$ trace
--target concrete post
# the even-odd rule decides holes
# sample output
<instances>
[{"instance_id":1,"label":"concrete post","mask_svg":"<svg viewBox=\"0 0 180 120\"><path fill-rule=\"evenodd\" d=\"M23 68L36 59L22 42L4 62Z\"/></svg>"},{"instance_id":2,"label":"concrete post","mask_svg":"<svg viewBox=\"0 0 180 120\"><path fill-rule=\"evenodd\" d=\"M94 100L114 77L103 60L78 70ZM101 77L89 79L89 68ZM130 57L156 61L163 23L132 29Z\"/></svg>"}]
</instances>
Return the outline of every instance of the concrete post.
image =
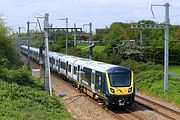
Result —
<instances>
[{"instance_id":1,"label":"concrete post","mask_svg":"<svg viewBox=\"0 0 180 120\"><path fill-rule=\"evenodd\" d=\"M49 15L47 12L45 15L44 25L45 35L45 90L50 92L49 93L52 97L52 93L51 78L50 70L49 57L49 52L48 39L48 35L49 21Z\"/></svg>"},{"instance_id":2,"label":"concrete post","mask_svg":"<svg viewBox=\"0 0 180 120\"><path fill-rule=\"evenodd\" d=\"M74 46L76 46L76 23L74 23Z\"/></svg>"},{"instance_id":3,"label":"concrete post","mask_svg":"<svg viewBox=\"0 0 180 120\"><path fill-rule=\"evenodd\" d=\"M169 44L168 46L169 42L169 26L170 22L169 15L169 5L170 7L169 3L167 3L163 6L165 6L165 18L164 33L165 40L164 51L164 91L168 90L168 70L169 56Z\"/></svg>"},{"instance_id":4,"label":"concrete post","mask_svg":"<svg viewBox=\"0 0 180 120\"><path fill-rule=\"evenodd\" d=\"M27 63L29 68L30 68L30 30L29 32L30 26L30 22L27 22L27 27L28 41L28 59Z\"/></svg>"}]
</instances>

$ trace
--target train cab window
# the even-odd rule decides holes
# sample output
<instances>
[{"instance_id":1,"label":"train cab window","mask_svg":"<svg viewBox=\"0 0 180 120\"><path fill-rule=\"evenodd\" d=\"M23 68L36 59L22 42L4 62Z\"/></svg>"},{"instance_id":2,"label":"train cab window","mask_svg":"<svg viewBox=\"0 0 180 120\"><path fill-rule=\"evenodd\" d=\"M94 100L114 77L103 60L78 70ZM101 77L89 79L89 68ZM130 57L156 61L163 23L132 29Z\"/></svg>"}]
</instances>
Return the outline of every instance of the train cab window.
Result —
<instances>
[{"instance_id":1,"label":"train cab window","mask_svg":"<svg viewBox=\"0 0 180 120\"><path fill-rule=\"evenodd\" d=\"M77 67L74 66L74 73L73 71L74 75L78 74L76 73L77 71Z\"/></svg>"},{"instance_id":2,"label":"train cab window","mask_svg":"<svg viewBox=\"0 0 180 120\"><path fill-rule=\"evenodd\" d=\"M65 70L65 63L63 62L61 62L61 68Z\"/></svg>"},{"instance_id":3,"label":"train cab window","mask_svg":"<svg viewBox=\"0 0 180 120\"><path fill-rule=\"evenodd\" d=\"M68 64L68 71L71 72L71 66L72 65Z\"/></svg>"},{"instance_id":4,"label":"train cab window","mask_svg":"<svg viewBox=\"0 0 180 120\"><path fill-rule=\"evenodd\" d=\"M127 72L124 72L120 73L110 73L109 76L110 81L111 85L111 86L116 87L123 87L130 86L131 77L131 73Z\"/></svg>"}]
</instances>

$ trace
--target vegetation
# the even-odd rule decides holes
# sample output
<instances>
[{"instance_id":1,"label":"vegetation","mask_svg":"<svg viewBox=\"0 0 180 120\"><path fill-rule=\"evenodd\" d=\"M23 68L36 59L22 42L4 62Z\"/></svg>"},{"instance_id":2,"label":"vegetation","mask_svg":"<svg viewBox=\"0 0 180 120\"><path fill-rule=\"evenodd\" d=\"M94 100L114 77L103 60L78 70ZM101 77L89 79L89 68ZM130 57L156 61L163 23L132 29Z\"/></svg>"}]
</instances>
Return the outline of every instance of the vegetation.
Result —
<instances>
[{"instance_id":1,"label":"vegetation","mask_svg":"<svg viewBox=\"0 0 180 120\"><path fill-rule=\"evenodd\" d=\"M66 112L63 105L62 101L60 101L55 97L50 97L43 89L43 83L38 79L36 79L32 78L31 74L27 67L20 63L15 52L14 51L15 42L13 40L13 34L12 36L8 36L8 31L5 26L2 20L0 18L0 73L0 109L0 119L5 120L29 119L34 120L38 119L39 120L54 120L59 119L66 120L70 119L69 115Z\"/></svg>"},{"instance_id":2,"label":"vegetation","mask_svg":"<svg viewBox=\"0 0 180 120\"><path fill-rule=\"evenodd\" d=\"M93 51L100 53L104 51L105 50L105 46L97 45L93 48ZM88 51L89 49L88 45L86 44L79 44L75 47L79 48L84 51Z\"/></svg>"},{"instance_id":3,"label":"vegetation","mask_svg":"<svg viewBox=\"0 0 180 120\"><path fill-rule=\"evenodd\" d=\"M180 74L180 65L172 65L170 66L169 67L169 71L174 72L172 73Z\"/></svg>"}]
</instances>

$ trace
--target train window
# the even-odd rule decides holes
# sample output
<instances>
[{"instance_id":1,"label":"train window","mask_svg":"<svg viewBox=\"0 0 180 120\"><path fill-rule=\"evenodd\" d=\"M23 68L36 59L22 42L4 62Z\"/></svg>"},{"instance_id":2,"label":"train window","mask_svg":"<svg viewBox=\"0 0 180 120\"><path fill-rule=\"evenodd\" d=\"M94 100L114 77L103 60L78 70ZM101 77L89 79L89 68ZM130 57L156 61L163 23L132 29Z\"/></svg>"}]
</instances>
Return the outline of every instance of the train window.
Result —
<instances>
[{"instance_id":1,"label":"train window","mask_svg":"<svg viewBox=\"0 0 180 120\"><path fill-rule=\"evenodd\" d=\"M122 72L120 73L110 73L109 76L110 81L111 85L111 86L116 87L121 87L130 86L131 74L130 72Z\"/></svg>"},{"instance_id":2,"label":"train window","mask_svg":"<svg viewBox=\"0 0 180 120\"><path fill-rule=\"evenodd\" d=\"M61 62L61 68L65 70L65 63L63 62Z\"/></svg>"},{"instance_id":3,"label":"train window","mask_svg":"<svg viewBox=\"0 0 180 120\"><path fill-rule=\"evenodd\" d=\"M49 59L50 63L53 62L51 60L51 56Z\"/></svg>"},{"instance_id":4,"label":"train window","mask_svg":"<svg viewBox=\"0 0 180 120\"><path fill-rule=\"evenodd\" d=\"M84 80L88 82L89 86L91 83L91 71L93 70L86 68L83 69L83 70L85 74L84 79Z\"/></svg>"},{"instance_id":5,"label":"train window","mask_svg":"<svg viewBox=\"0 0 180 120\"><path fill-rule=\"evenodd\" d=\"M77 70L77 67L74 66L74 72L73 72L76 76L77 72L76 74Z\"/></svg>"},{"instance_id":6,"label":"train window","mask_svg":"<svg viewBox=\"0 0 180 120\"><path fill-rule=\"evenodd\" d=\"M56 61L56 66L60 65L59 64L59 61L57 59Z\"/></svg>"},{"instance_id":7,"label":"train window","mask_svg":"<svg viewBox=\"0 0 180 120\"><path fill-rule=\"evenodd\" d=\"M71 66L72 65L68 64L68 71L71 72Z\"/></svg>"},{"instance_id":8,"label":"train window","mask_svg":"<svg viewBox=\"0 0 180 120\"><path fill-rule=\"evenodd\" d=\"M103 73L99 72L96 72L95 81L95 88L96 90L100 90L102 86L103 82Z\"/></svg>"},{"instance_id":9,"label":"train window","mask_svg":"<svg viewBox=\"0 0 180 120\"><path fill-rule=\"evenodd\" d=\"M56 59L52 58L52 64L55 64L55 60Z\"/></svg>"},{"instance_id":10,"label":"train window","mask_svg":"<svg viewBox=\"0 0 180 120\"><path fill-rule=\"evenodd\" d=\"M60 63L61 63L60 58L58 63L59 63L58 65L60 69L61 64Z\"/></svg>"}]
</instances>

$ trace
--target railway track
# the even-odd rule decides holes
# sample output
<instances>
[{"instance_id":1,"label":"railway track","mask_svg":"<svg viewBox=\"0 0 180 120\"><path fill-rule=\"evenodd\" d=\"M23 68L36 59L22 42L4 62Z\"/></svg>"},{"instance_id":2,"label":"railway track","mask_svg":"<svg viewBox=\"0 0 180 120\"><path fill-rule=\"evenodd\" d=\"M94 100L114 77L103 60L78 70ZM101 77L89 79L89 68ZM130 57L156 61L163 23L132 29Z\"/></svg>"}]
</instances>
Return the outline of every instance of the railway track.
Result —
<instances>
[{"instance_id":1,"label":"railway track","mask_svg":"<svg viewBox=\"0 0 180 120\"><path fill-rule=\"evenodd\" d=\"M179 112L176 110L175 110L163 105L149 99L139 95L136 95L135 99L136 103L140 104L146 107L150 108L157 113L160 114L165 117L169 119L175 120L180 119L180 112Z\"/></svg>"},{"instance_id":2,"label":"railway track","mask_svg":"<svg viewBox=\"0 0 180 120\"><path fill-rule=\"evenodd\" d=\"M102 110L104 110L110 114L116 119L121 120L125 120L129 119L134 120L145 120L138 114L137 114L130 108L118 109L120 108L116 109L110 108L99 105L98 102L89 96L88 96L84 93L80 93L81 95L85 97L94 104L101 107ZM74 87L70 84L66 82L68 81L64 81L66 85L71 86L69 87Z\"/></svg>"},{"instance_id":3,"label":"railway track","mask_svg":"<svg viewBox=\"0 0 180 120\"><path fill-rule=\"evenodd\" d=\"M173 119L174 120L179 119L180 115L179 117L179 112L177 111L175 111L171 109L164 106L160 108L167 110L166 111L166 112L162 112L161 110L156 107L154 107L155 105L160 107L160 105L159 104L152 101L144 98L140 96L136 95L136 99L135 99L138 104L142 105L151 109L159 114L160 114L169 119ZM129 119L134 120L143 120L145 119L144 116L141 115L136 113L137 112L130 108L120 109L114 110L107 107L103 108L102 106L102 110L107 112L109 114L116 119L123 120ZM79 97L80 96L84 96L85 97L94 104L98 106L100 106L97 101L94 100L90 97L85 95L85 93L80 93ZM63 80L64 84L65 84L72 88L73 89L74 89L72 85L65 80ZM170 115L166 113L168 112L167 111L173 113L173 115ZM152 104L151 105L147 105L146 103L148 102ZM58 76L57 73L56 76ZM57 89L59 88L54 88Z\"/></svg>"},{"instance_id":4,"label":"railway track","mask_svg":"<svg viewBox=\"0 0 180 120\"><path fill-rule=\"evenodd\" d=\"M99 105L98 101L95 100L89 96L86 95L86 93L80 92L79 91L79 96L81 96L85 97L95 105L101 108L101 109L109 114L111 114L111 117L112 115L115 119L122 120L128 120L126 119L130 120L128 119L133 120L145 120L142 118L143 117L137 114L132 110L129 108L119 109L115 109L106 107ZM65 84L73 89L75 89L73 85L66 81L66 79L60 78L62 79L64 84ZM53 73L53 75L59 76L57 74ZM54 88L57 89L59 88Z\"/></svg>"}]
</instances>

